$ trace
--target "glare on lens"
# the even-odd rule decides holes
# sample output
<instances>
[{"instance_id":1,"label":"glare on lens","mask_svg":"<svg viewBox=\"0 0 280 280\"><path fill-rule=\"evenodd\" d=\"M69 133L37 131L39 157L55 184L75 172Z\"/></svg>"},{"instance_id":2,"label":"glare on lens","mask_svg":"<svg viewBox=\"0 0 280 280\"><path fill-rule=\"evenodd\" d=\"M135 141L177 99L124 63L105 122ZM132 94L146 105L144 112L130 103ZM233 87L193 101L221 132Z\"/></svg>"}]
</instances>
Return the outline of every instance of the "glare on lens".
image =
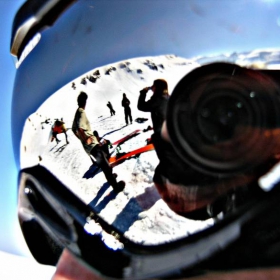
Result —
<instances>
[{"instance_id":1,"label":"glare on lens","mask_svg":"<svg viewBox=\"0 0 280 280\"><path fill-rule=\"evenodd\" d=\"M84 225L84 229L89 233L93 235L98 234L100 234L102 231L102 227L98 224L96 223L92 220L87 220L86 224Z\"/></svg>"},{"instance_id":2,"label":"glare on lens","mask_svg":"<svg viewBox=\"0 0 280 280\"><path fill-rule=\"evenodd\" d=\"M239 101L236 105L237 108L242 108L243 106L244 105L240 102Z\"/></svg>"},{"instance_id":3,"label":"glare on lens","mask_svg":"<svg viewBox=\"0 0 280 280\"><path fill-rule=\"evenodd\" d=\"M251 98L253 98L257 95L256 94L255 92L251 92L250 95Z\"/></svg>"},{"instance_id":4,"label":"glare on lens","mask_svg":"<svg viewBox=\"0 0 280 280\"><path fill-rule=\"evenodd\" d=\"M203 109L201 113L202 116L206 118L209 117L210 113L208 109Z\"/></svg>"},{"instance_id":5,"label":"glare on lens","mask_svg":"<svg viewBox=\"0 0 280 280\"><path fill-rule=\"evenodd\" d=\"M24 190L25 194L29 194L32 193L31 189L27 187L26 186Z\"/></svg>"}]
</instances>

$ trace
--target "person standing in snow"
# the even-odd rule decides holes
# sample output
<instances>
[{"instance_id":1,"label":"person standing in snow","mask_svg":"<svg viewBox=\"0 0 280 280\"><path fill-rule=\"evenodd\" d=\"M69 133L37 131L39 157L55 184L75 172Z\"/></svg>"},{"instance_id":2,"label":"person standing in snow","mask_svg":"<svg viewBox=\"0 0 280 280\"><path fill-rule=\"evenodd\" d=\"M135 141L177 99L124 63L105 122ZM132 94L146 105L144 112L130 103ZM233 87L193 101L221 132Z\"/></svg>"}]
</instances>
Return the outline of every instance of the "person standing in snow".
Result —
<instances>
[{"instance_id":1,"label":"person standing in snow","mask_svg":"<svg viewBox=\"0 0 280 280\"><path fill-rule=\"evenodd\" d=\"M152 143L154 144L157 155L160 160L162 151L165 145L162 141L161 134L161 129L166 117L166 112L168 100L169 99L168 84L166 80L161 79L154 80L152 87L146 87L141 90L138 100L138 105L137 103L138 110L145 112L150 112L153 125L154 133L151 138L152 138ZM146 95L150 89L153 93L152 97L146 102Z\"/></svg>"},{"instance_id":2,"label":"person standing in snow","mask_svg":"<svg viewBox=\"0 0 280 280\"><path fill-rule=\"evenodd\" d=\"M127 126L130 123L128 122L129 120L132 125L132 118L130 104L130 100L127 98L125 93L123 93L122 106L124 107L125 121Z\"/></svg>"},{"instance_id":3,"label":"person standing in snow","mask_svg":"<svg viewBox=\"0 0 280 280\"><path fill-rule=\"evenodd\" d=\"M227 206L228 196L224 195L214 203L210 203L207 209L200 206L208 202L215 196L206 188L202 188L196 190L197 185L211 186L217 184L218 179L214 177L203 174L192 168L183 162L180 157L178 157L171 143L166 140L166 127L165 125L167 106L169 98L168 85L166 81L162 79L154 80L152 87L147 87L141 90L138 100L138 109L145 112L151 112L151 116L154 129L154 133L152 136L152 141L159 160L159 163L155 170L153 180L157 189L164 200L173 201L173 198L175 202L169 203L169 207L179 213L182 209L179 207L184 207L185 217L203 220L215 216L221 209L223 210ZM174 188L178 182L185 184L189 190L189 195L185 195L184 198L185 204L176 205L176 200L174 195L171 199L172 193L168 188ZM150 100L146 101L146 95L149 90L153 90L153 94ZM193 194L195 193L197 199L193 201Z\"/></svg>"},{"instance_id":4,"label":"person standing in snow","mask_svg":"<svg viewBox=\"0 0 280 280\"><path fill-rule=\"evenodd\" d=\"M107 106L110 110L111 116L115 115L115 110L114 110L112 105L110 101L108 101Z\"/></svg>"},{"instance_id":5,"label":"person standing in snow","mask_svg":"<svg viewBox=\"0 0 280 280\"><path fill-rule=\"evenodd\" d=\"M115 174L112 173L112 168L109 163L106 157L98 140L93 134L88 120L85 111L86 104L88 96L85 92L81 92L77 98L78 104L78 108L75 114L74 120L73 121L72 130L77 137L81 142L86 153L90 156L92 155L94 157L97 164L102 170L109 184L113 187L114 191L118 193L123 190L125 185L123 181L117 182Z\"/></svg>"},{"instance_id":6,"label":"person standing in snow","mask_svg":"<svg viewBox=\"0 0 280 280\"><path fill-rule=\"evenodd\" d=\"M169 99L168 84L166 80L162 79L154 80L152 87L146 87L141 90L138 100L138 105L137 103L138 110L145 112L150 112L153 125L154 132L151 138L153 145L154 143L155 150L160 161L155 171L154 178L154 182L159 180L159 177L162 172L161 169L169 168L165 166L165 156L167 150L173 150L171 146L162 139L161 134L161 129L166 117L167 104ZM151 98L146 102L146 96L149 90L152 90L153 94Z\"/></svg>"},{"instance_id":7,"label":"person standing in snow","mask_svg":"<svg viewBox=\"0 0 280 280\"><path fill-rule=\"evenodd\" d=\"M166 117L166 113L167 103L169 98L168 87L168 83L163 79L156 79L151 87L146 87L140 91L140 94L138 100L138 110L145 112L151 112L151 116L155 135L160 135L162 125ZM152 90L153 94L150 100L146 101L146 97L148 90Z\"/></svg>"}]
</instances>

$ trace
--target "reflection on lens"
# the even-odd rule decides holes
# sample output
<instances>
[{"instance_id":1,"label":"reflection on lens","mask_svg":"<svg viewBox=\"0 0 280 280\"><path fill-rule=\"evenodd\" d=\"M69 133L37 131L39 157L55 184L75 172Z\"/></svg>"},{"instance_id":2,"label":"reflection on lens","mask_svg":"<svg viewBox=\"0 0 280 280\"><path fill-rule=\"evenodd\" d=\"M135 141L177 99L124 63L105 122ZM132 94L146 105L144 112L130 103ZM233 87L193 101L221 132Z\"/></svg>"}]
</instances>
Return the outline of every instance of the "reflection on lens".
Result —
<instances>
[{"instance_id":1,"label":"reflection on lens","mask_svg":"<svg viewBox=\"0 0 280 280\"><path fill-rule=\"evenodd\" d=\"M168 129L176 150L184 161L203 172L224 175L232 174L250 169L266 161L279 151L278 141L279 113L279 87L270 77L259 72L224 63L218 63L198 68L189 74L176 86L169 105Z\"/></svg>"},{"instance_id":2,"label":"reflection on lens","mask_svg":"<svg viewBox=\"0 0 280 280\"><path fill-rule=\"evenodd\" d=\"M247 124L248 118L248 112L243 106L237 107L236 105L237 103L242 104L246 102L241 101L232 93L222 91L222 92L209 93L207 97L198 105L197 112L198 116L197 121L199 128L199 130L207 143L218 143L229 140L235 135L237 127L241 125L244 126L249 125ZM198 113L201 111L208 112L207 116Z\"/></svg>"},{"instance_id":3,"label":"reflection on lens","mask_svg":"<svg viewBox=\"0 0 280 280\"><path fill-rule=\"evenodd\" d=\"M223 219L222 205L234 210L234 205L231 183L249 185L251 178L220 181L221 176L242 172L267 160L278 151L279 135L278 88L270 78L263 74L234 65L221 63L201 66L196 61L168 55L164 56L137 58L115 63L94 69L71 81L48 98L26 121L21 143L21 168L37 165L45 166L49 170L83 201L90 206L107 222L114 226L127 237L133 241L144 245L165 243L184 237L212 226L216 220ZM156 79L165 79L172 94L168 105L167 126L173 146L182 161L183 174L168 174L169 187L189 183L187 191L191 210L205 211L206 216L187 215L183 217L174 213L161 198L154 185L154 174L159 162L158 157L150 141L154 131L150 113L141 112L136 108L140 89L148 88L147 99L153 95L151 86ZM78 107L77 99L81 92L86 92L87 98L85 110L93 135L103 143L117 181L125 181L125 189L115 193L97 163L97 158L86 153L81 142L72 131L74 117ZM130 101L132 121L126 117L122 103L124 96ZM241 201L238 205L244 203L248 194L241 189ZM189 166L204 172L199 176Z\"/></svg>"},{"instance_id":4,"label":"reflection on lens","mask_svg":"<svg viewBox=\"0 0 280 280\"><path fill-rule=\"evenodd\" d=\"M161 199L153 183L154 170L158 164L158 158L153 148L148 144L153 133L153 126L149 113L142 112L137 109L137 102L139 95L139 91L145 87L150 87L155 79L167 79L170 92L184 75L199 64L183 58L169 55L165 56L137 58L119 62L94 69L71 81L62 88L50 96L26 121L21 142L21 167L25 168L39 164L47 168L79 197L109 223L114 225L130 239L140 244L155 244L167 242L187 235L205 228L213 224L213 220L200 221L188 220L173 213ZM119 193L115 193L101 170L95 162L95 158L86 153L81 142L74 134L72 130L74 117L78 107L77 99L81 91L88 95L85 110L92 132L105 146L118 181L126 181L125 189ZM132 124L126 120L122 102L124 94L130 101ZM149 90L147 98L152 95L153 91ZM139 149L143 149L140 153L134 152Z\"/></svg>"}]
</instances>

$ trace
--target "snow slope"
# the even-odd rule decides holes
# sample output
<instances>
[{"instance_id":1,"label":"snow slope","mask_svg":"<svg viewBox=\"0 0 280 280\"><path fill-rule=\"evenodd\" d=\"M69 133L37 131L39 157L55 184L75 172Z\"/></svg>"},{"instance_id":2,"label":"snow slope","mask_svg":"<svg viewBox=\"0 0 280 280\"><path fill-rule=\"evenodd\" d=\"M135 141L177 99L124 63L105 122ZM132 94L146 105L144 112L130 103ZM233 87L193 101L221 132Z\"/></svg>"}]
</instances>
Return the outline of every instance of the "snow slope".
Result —
<instances>
[{"instance_id":1,"label":"snow slope","mask_svg":"<svg viewBox=\"0 0 280 280\"><path fill-rule=\"evenodd\" d=\"M47 99L26 121L21 144L21 168L39 164L46 167L61 179L63 183L86 203L93 207L106 221L115 225L128 237L139 243L148 244L155 244L165 242L191 234L213 224L213 220L201 221L195 221L183 218L172 212L162 200L153 184L153 174L158 162L155 152L151 151L142 154L138 157L129 159L113 168L118 175L118 180L123 180L127 183L124 191L116 195L108 185L102 172L96 173L90 159L83 149L81 143L73 134L71 130L73 118L77 107L77 97L80 91L85 91L89 96L86 109L87 115L90 121L92 130L97 130L100 135L113 142L137 129L141 130L140 134L124 143L121 147L121 152L127 152L143 146L151 135L152 131L142 132L148 125L152 125L149 113L137 111L137 102L140 90L147 86L151 86L154 79L163 78L168 81L170 94L180 79L190 71L202 64L217 61L226 61L243 65L260 65L268 69L278 67L280 59L280 50L255 50L251 52L235 53L224 55L187 59L171 55L135 58L93 69L70 82ZM61 143L50 142L50 134L52 126L56 118L64 120L68 129L67 133L70 144L66 145L64 134L58 135ZM123 92L131 101L132 114L134 121L132 125L125 126L124 114L121 103ZM110 100L117 114L111 117L109 110L106 105ZM147 118L147 122L141 123L135 122L136 118ZM84 78L85 84L81 83Z\"/></svg>"},{"instance_id":2,"label":"snow slope","mask_svg":"<svg viewBox=\"0 0 280 280\"><path fill-rule=\"evenodd\" d=\"M118 175L118 180L123 180L127 183L124 191L116 195L108 185L102 172L95 174L90 158L85 152L80 142L71 131L72 123L77 106L77 97L80 91L85 91L88 95L86 111L92 130L97 130L100 136L105 135L112 143L138 128L142 130L140 134L125 142L121 147L121 152L127 152L145 145L146 139L150 137L153 131L142 132L148 125L152 125L149 113L137 111L137 102L140 90L147 86L151 86L154 79L163 78L168 81L170 93L178 81L188 72L198 66L197 62L170 55L164 56L137 58L108 65L93 70L72 81L48 98L40 108L26 120L21 145L21 168L39 164L46 167L61 179L63 183L86 203L91 205L106 221L115 225L128 237L139 243L148 244L155 244L164 242L188 235L212 224L213 220L201 221L189 220L174 214L162 200L153 184L153 174L158 161L155 151L150 151L142 154L137 158L131 158L113 168ZM68 129L67 133L70 144L66 145L64 134L59 134L60 143L50 142L50 133L52 124L56 118L63 119ZM121 103L123 92L130 99L133 119L133 124L126 127ZM111 117L109 110L106 105L110 100L117 114ZM90 82L88 78L98 70L100 75L95 82ZM136 118L147 118L147 122L141 123L135 122ZM82 78L86 78L86 84L81 84ZM74 81L76 89L71 86Z\"/></svg>"}]
</instances>

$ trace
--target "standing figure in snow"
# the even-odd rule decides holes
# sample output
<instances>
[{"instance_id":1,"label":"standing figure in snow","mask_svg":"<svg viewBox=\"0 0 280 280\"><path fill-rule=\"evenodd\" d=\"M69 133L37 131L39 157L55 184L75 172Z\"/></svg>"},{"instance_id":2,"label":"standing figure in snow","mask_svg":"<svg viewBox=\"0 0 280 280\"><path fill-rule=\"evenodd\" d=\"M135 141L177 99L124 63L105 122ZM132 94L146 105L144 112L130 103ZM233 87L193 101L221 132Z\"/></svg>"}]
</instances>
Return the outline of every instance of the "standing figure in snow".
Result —
<instances>
[{"instance_id":1,"label":"standing figure in snow","mask_svg":"<svg viewBox=\"0 0 280 280\"><path fill-rule=\"evenodd\" d=\"M166 111L168 99L169 99L168 86L167 82L163 79L156 79L151 87L146 87L140 91L140 94L138 100L138 108L140 111L147 112L151 112L151 116L155 134L160 135L162 125L166 117ZM148 90L152 90L153 94L150 100L146 101L146 97Z\"/></svg>"},{"instance_id":2,"label":"standing figure in snow","mask_svg":"<svg viewBox=\"0 0 280 280\"><path fill-rule=\"evenodd\" d=\"M57 138L57 134L64 133L65 135L66 143L69 144L67 136L65 124L62 120L62 118L60 122L57 118L52 128L52 133L51 142L55 139L57 143L57 144L61 141Z\"/></svg>"},{"instance_id":3,"label":"standing figure in snow","mask_svg":"<svg viewBox=\"0 0 280 280\"><path fill-rule=\"evenodd\" d=\"M168 85L166 81L162 79L154 80L153 86L144 88L140 91L140 95L138 101L138 109L145 112L151 112L151 116L154 129L154 133L152 136L152 141L159 160L159 163L155 170L153 180L157 189L164 200L170 202L168 204L170 208L179 214L184 206L184 216L193 219L204 220L215 216L221 211L225 209L230 204L227 194L214 202L209 204L206 209L201 206L212 200L215 195L215 190L211 193L207 187L197 189L197 185L211 186L217 184L219 179L202 173L196 170L182 161L175 151L167 136L167 129L165 124L167 107L169 98L168 89ZM177 199L183 192L176 191L172 192L178 182L183 183L189 190L184 192L185 204L181 203L177 205ZM150 100L146 101L146 95L149 90L153 90L153 94ZM172 200L176 201L171 203Z\"/></svg>"},{"instance_id":4,"label":"standing figure in snow","mask_svg":"<svg viewBox=\"0 0 280 280\"><path fill-rule=\"evenodd\" d=\"M116 193L121 192L124 188L125 184L123 181L117 182L116 179L116 174L112 174L112 168L109 163L104 153L98 140L93 134L88 120L85 111L86 104L88 96L85 92L81 92L78 97L77 102L78 100L78 108L75 115L73 122L72 129L74 133L81 142L87 154L94 157L97 165L101 168L108 182L113 188Z\"/></svg>"},{"instance_id":5,"label":"standing figure in snow","mask_svg":"<svg viewBox=\"0 0 280 280\"><path fill-rule=\"evenodd\" d=\"M143 88L140 93L137 106L140 111L146 112L150 112L154 130L154 132L151 138L153 145L154 143L155 150L160 161L155 171L153 180L156 182L160 180L160 176L162 172L162 169L169 168L164 165L166 161L165 162L166 151L169 150L173 153L173 149L170 144L163 140L161 136L161 132L162 126L166 118L167 103L169 98L168 85L167 81L163 79L158 79L154 81L152 86ZM153 93L152 97L146 102L146 95L150 89Z\"/></svg>"},{"instance_id":6,"label":"standing figure in snow","mask_svg":"<svg viewBox=\"0 0 280 280\"><path fill-rule=\"evenodd\" d=\"M168 100L169 99L168 86L167 82L163 79L156 79L151 87L146 87L140 91L140 94L138 100L138 110L145 112L151 112L151 115L154 131L152 138L156 142L161 136L161 128L164 121L166 117L166 112ZM146 102L146 95L149 90L152 90L153 94L151 98Z\"/></svg>"},{"instance_id":7,"label":"standing figure in snow","mask_svg":"<svg viewBox=\"0 0 280 280\"><path fill-rule=\"evenodd\" d=\"M115 110L114 110L112 105L110 101L108 101L107 106L110 110L111 116L115 115Z\"/></svg>"},{"instance_id":8,"label":"standing figure in snow","mask_svg":"<svg viewBox=\"0 0 280 280\"><path fill-rule=\"evenodd\" d=\"M130 123L128 122L129 120L132 125L132 118L130 104L130 100L127 98L125 93L123 93L122 106L124 107L125 121L127 126Z\"/></svg>"}]
</instances>

